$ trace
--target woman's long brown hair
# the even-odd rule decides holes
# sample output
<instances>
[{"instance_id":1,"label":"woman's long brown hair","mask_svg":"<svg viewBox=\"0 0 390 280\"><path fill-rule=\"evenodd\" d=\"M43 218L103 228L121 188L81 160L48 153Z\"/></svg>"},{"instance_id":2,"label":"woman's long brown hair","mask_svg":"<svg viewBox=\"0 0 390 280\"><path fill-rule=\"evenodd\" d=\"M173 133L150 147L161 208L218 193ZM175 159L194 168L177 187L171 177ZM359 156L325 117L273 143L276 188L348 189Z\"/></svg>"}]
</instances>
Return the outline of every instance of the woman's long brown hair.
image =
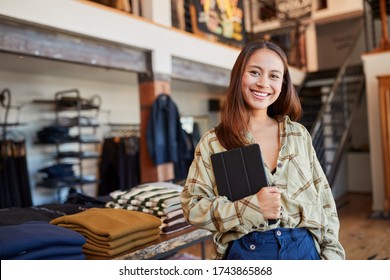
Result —
<instances>
[{"instance_id":1,"label":"woman's long brown hair","mask_svg":"<svg viewBox=\"0 0 390 280\"><path fill-rule=\"evenodd\" d=\"M291 79L288 68L288 64L286 55L280 47L273 43L268 41L255 41L246 45L240 53L232 69L230 79L230 84L228 88L226 99L221 109L221 123L215 129L216 134L221 144L228 150L249 144L244 132L248 131L249 115L248 109L242 94L242 78L246 64L255 51L266 48L273 51L279 55L283 62L284 66L283 84L281 92L279 97L273 104L269 106L267 112L269 116L274 118L278 116L282 116L287 115L294 121L300 118L302 110L299 98Z\"/></svg>"}]
</instances>

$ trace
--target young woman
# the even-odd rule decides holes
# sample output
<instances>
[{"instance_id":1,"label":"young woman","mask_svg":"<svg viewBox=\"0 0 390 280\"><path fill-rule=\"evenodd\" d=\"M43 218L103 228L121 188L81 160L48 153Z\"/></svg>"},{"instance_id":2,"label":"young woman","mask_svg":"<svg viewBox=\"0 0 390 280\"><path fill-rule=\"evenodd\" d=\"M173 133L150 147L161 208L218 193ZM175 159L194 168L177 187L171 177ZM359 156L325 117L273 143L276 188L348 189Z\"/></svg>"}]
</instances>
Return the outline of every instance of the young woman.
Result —
<instances>
[{"instance_id":1,"label":"young woman","mask_svg":"<svg viewBox=\"0 0 390 280\"><path fill-rule=\"evenodd\" d=\"M267 41L255 41L245 46L239 55L232 69L230 83L225 102L222 108L220 124L206 133L197 145L193 162L190 168L181 199L184 215L191 225L213 231L214 259L345 259L344 250L338 239L339 223L335 202L329 185L316 156L310 135L303 125L295 122L301 115L301 105L290 77L286 55L277 45ZM255 143L259 144L264 162L266 175L270 186L263 188L257 193L236 201L229 201L224 195L219 197L210 157L213 154Z\"/></svg>"}]
</instances>

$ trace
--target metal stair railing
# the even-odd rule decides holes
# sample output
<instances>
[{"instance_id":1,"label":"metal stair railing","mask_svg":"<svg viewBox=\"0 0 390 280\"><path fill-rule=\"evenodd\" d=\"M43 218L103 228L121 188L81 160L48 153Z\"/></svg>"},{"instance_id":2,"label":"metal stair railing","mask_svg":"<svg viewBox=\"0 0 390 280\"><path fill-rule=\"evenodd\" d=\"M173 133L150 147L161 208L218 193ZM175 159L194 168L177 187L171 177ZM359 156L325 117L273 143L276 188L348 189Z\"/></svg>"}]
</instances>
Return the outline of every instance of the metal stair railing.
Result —
<instances>
[{"instance_id":1,"label":"metal stair railing","mask_svg":"<svg viewBox=\"0 0 390 280\"><path fill-rule=\"evenodd\" d=\"M361 65L354 65L350 62L353 51L357 46L358 39L364 27L361 27L355 38L355 42L351 47L349 53L339 71L332 87L322 106L310 132L312 137L314 147L316 151L318 159L322 166L329 182L330 186L334 184L338 169L350 135L351 125L363 95L365 82L362 67Z\"/></svg>"}]
</instances>

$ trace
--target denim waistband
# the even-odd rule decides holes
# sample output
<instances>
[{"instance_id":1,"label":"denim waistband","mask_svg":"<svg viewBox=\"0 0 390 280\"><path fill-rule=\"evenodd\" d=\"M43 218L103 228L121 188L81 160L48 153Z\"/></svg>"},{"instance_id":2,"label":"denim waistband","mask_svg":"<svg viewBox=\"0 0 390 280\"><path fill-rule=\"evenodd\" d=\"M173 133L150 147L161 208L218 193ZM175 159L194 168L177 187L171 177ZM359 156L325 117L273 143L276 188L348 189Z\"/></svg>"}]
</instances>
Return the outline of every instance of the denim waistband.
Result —
<instances>
[{"instance_id":1,"label":"denim waistband","mask_svg":"<svg viewBox=\"0 0 390 280\"><path fill-rule=\"evenodd\" d=\"M310 232L304 228L276 228L276 229L260 232L255 231L241 237L230 244L226 254L226 259L238 259L242 260L246 259L259 260L275 260L279 259L284 260L319 259L319 255L315 246L313 238Z\"/></svg>"},{"instance_id":2,"label":"denim waistband","mask_svg":"<svg viewBox=\"0 0 390 280\"><path fill-rule=\"evenodd\" d=\"M280 240L282 239L287 240L285 239L295 240L298 238L303 237L309 234L308 230L305 228L278 228L274 229L262 232L254 231L256 232L252 232L248 235L251 235L251 239L256 239L258 238L264 241L271 240L279 239Z\"/></svg>"}]
</instances>

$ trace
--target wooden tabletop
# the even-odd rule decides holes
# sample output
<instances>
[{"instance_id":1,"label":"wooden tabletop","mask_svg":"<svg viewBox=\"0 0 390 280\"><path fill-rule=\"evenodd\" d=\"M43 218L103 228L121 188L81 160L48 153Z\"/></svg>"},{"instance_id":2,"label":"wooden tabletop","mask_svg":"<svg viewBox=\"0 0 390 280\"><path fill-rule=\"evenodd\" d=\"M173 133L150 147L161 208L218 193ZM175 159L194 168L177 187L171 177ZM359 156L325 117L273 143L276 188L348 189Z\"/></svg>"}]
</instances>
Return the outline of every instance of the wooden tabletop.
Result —
<instances>
[{"instance_id":1,"label":"wooden tabletop","mask_svg":"<svg viewBox=\"0 0 390 280\"><path fill-rule=\"evenodd\" d=\"M210 238L212 234L210 231L193 227L190 227L174 233L168 234L160 234L158 239L142 246L137 247L113 259L116 260L130 260L153 259L160 259L173 254L180 250L196 244L205 241Z\"/></svg>"}]
</instances>

